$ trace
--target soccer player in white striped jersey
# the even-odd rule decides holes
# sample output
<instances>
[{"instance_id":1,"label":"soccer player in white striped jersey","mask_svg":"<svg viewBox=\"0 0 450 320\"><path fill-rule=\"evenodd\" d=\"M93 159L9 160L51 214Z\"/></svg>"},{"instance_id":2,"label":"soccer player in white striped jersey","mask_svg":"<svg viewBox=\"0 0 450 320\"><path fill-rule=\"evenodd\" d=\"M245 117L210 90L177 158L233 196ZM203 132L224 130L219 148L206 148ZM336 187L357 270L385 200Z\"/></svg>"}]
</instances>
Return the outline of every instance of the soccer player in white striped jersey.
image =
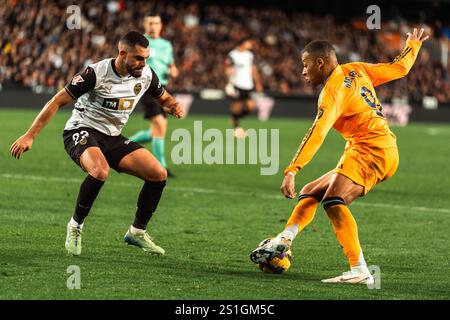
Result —
<instances>
[{"instance_id":1,"label":"soccer player in white striped jersey","mask_svg":"<svg viewBox=\"0 0 450 320\"><path fill-rule=\"evenodd\" d=\"M226 75L228 79L228 83L225 88L225 92L232 100L230 107L232 124L234 128L236 137L241 138L245 137L245 130L240 127L240 119L247 115L254 110L256 106L255 101L251 98L250 93L256 89L257 92L262 92L263 88L257 68L254 62L254 55L251 50L254 48L254 39L246 38L233 50L229 54L225 62L225 67Z\"/></svg>"},{"instance_id":2,"label":"soccer player in white striped jersey","mask_svg":"<svg viewBox=\"0 0 450 320\"><path fill-rule=\"evenodd\" d=\"M121 38L118 48L119 52L116 58L105 59L89 66L82 72L74 76L70 82L49 101L38 115L26 133L17 139L11 146L11 155L19 160L23 153L31 149L34 140L40 131L45 127L60 108L76 100L75 106L71 117L67 122L63 135L65 148L72 160L88 174L80 187L74 213L67 226L67 234L65 246L68 252L73 255L81 255L81 239L84 221L109 174L110 168L136 176L144 181L137 203L137 207L134 220L124 238L126 243L140 247L146 252L163 255L166 251L153 242L146 230L149 221L158 206L167 178L167 171L150 152L138 144L121 135L122 130L135 106L145 92L149 92L160 104L165 111L179 118L183 116L183 108L163 87L154 71L144 62L149 55L148 40L137 31L131 31Z\"/></svg>"}]
</instances>

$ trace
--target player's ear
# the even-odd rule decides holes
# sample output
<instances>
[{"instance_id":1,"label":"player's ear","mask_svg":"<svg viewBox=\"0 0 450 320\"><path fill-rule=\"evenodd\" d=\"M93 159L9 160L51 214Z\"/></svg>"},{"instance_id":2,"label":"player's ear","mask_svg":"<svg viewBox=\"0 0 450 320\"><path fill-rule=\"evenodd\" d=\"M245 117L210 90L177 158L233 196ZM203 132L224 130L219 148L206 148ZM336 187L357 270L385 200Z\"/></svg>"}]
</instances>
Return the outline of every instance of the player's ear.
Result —
<instances>
[{"instance_id":1,"label":"player's ear","mask_svg":"<svg viewBox=\"0 0 450 320\"><path fill-rule=\"evenodd\" d=\"M127 46L124 44L120 42L119 43L118 48L119 52L119 56L123 57L124 58L126 57L127 51Z\"/></svg>"},{"instance_id":2,"label":"player's ear","mask_svg":"<svg viewBox=\"0 0 450 320\"><path fill-rule=\"evenodd\" d=\"M123 50L119 50L119 55L123 57L124 59L126 57L127 53L127 51L122 49Z\"/></svg>"},{"instance_id":3,"label":"player's ear","mask_svg":"<svg viewBox=\"0 0 450 320\"><path fill-rule=\"evenodd\" d=\"M316 63L320 71L324 66L325 62L323 58L317 58L316 61Z\"/></svg>"}]
</instances>

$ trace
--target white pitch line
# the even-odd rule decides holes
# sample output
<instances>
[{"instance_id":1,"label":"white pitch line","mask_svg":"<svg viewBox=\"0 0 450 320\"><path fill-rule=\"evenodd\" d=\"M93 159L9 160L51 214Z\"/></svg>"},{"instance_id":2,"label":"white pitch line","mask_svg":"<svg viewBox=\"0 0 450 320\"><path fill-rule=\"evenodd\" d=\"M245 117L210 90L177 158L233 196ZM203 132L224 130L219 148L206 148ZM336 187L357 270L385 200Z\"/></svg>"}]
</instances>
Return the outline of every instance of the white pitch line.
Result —
<instances>
[{"instance_id":1,"label":"white pitch line","mask_svg":"<svg viewBox=\"0 0 450 320\"><path fill-rule=\"evenodd\" d=\"M167 188L169 189L179 191L187 191L199 193L210 194L221 194L233 196L254 196L266 199L284 199L282 196L265 194L263 193L257 193L253 191L245 192L223 190L209 189L200 188L192 187L183 187L171 186ZM82 180L76 178L48 177L32 175L25 175L2 173L4 174L0 174L0 178L13 179L29 180L38 181L49 181L67 183L74 183L81 184ZM113 182L112 185L116 186L136 188L141 186L138 184L119 182Z\"/></svg>"},{"instance_id":2,"label":"white pitch line","mask_svg":"<svg viewBox=\"0 0 450 320\"><path fill-rule=\"evenodd\" d=\"M446 135L450 134L450 130L447 129L449 128L442 128L430 127L432 128L428 128L427 131L428 135L436 136L439 135Z\"/></svg>"},{"instance_id":3,"label":"white pitch line","mask_svg":"<svg viewBox=\"0 0 450 320\"><path fill-rule=\"evenodd\" d=\"M216 194L248 197L249 195L265 199L271 199L280 200L285 198L277 195L272 195L261 192L247 191L249 192L209 189L190 187L185 187L169 186L168 190L185 191L207 194ZM450 209L423 207L408 206L382 203L360 202L356 202L351 205L387 208L406 210L434 212L450 213ZM48 176L50 177L31 175L26 175L2 173L0 177L7 179L15 179L39 181L49 181L67 183L75 183L80 184L82 179L56 177ZM113 186L130 187L137 188L138 184L119 182L112 182Z\"/></svg>"}]
</instances>

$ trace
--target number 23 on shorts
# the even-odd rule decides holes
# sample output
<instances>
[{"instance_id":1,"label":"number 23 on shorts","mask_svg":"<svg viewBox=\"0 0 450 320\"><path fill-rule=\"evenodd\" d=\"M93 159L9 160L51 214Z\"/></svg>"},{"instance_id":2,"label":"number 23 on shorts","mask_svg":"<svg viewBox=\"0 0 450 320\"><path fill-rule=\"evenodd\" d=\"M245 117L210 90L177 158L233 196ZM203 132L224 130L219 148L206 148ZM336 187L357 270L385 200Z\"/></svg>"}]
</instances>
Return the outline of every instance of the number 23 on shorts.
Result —
<instances>
[{"instance_id":1,"label":"number 23 on shorts","mask_svg":"<svg viewBox=\"0 0 450 320\"><path fill-rule=\"evenodd\" d=\"M87 138L89 135L89 133L87 131L83 130L82 131L74 133L72 136L72 138L75 144L75 146L78 145L79 142L81 146L87 143Z\"/></svg>"}]
</instances>

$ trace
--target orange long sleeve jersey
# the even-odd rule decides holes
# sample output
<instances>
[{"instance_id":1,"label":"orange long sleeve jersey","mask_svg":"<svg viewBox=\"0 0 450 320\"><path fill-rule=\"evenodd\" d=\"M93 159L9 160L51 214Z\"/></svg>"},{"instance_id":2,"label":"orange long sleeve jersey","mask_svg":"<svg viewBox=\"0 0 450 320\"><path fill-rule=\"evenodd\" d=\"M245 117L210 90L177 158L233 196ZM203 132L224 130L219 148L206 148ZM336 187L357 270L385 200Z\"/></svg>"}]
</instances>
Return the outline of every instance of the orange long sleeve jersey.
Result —
<instances>
[{"instance_id":1,"label":"orange long sleeve jersey","mask_svg":"<svg viewBox=\"0 0 450 320\"><path fill-rule=\"evenodd\" d=\"M414 64L422 43L417 40L408 40L405 48L392 62L373 64L358 62L339 65L333 70L320 94L318 101L318 111L315 121L303 140L298 150L290 164L285 170L285 174L290 171L295 174L311 160L322 144L329 130L333 127L347 140L347 145L360 144L368 145L377 148L384 148L396 146L396 137L390 130L386 119L383 115L381 105L376 95L374 88L390 81L406 76Z\"/></svg>"}]
</instances>

